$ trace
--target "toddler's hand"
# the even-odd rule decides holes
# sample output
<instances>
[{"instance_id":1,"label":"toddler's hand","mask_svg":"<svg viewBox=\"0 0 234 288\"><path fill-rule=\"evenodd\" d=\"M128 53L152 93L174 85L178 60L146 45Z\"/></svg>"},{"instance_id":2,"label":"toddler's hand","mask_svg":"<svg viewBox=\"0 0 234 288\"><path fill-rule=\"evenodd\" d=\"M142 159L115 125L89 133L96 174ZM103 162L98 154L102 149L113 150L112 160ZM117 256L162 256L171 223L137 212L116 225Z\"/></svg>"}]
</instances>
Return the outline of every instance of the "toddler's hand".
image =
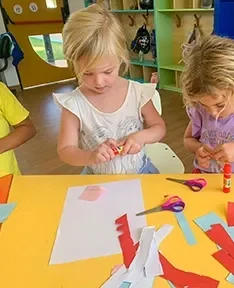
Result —
<instances>
[{"instance_id":1,"label":"toddler's hand","mask_svg":"<svg viewBox=\"0 0 234 288\"><path fill-rule=\"evenodd\" d=\"M208 169L210 165L210 160L212 157L213 151L210 147L206 145L201 145L196 152L196 157L198 164L201 168Z\"/></svg>"},{"instance_id":2,"label":"toddler's hand","mask_svg":"<svg viewBox=\"0 0 234 288\"><path fill-rule=\"evenodd\" d=\"M223 164L226 162L234 162L234 143L225 143L222 145L217 147L214 152L214 158L218 161Z\"/></svg>"},{"instance_id":3,"label":"toddler's hand","mask_svg":"<svg viewBox=\"0 0 234 288\"><path fill-rule=\"evenodd\" d=\"M123 156L124 156L127 154L135 154L139 153L142 149L144 145L144 140L143 140L140 132L137 132L130 135L125 138L119 143L118 142L118 146L123 146L123 149L120 155Z\"/></svg>"},{"instance_id":4,"label":"toddler's hand","mask_svg":"<svg viewBox=\"0 0 234 288\"><path fill-rule=\"evenodd\" d=\"M94 164L98 164L107 162L115 158L115 156L113 150L110 148L118 146L117 145L117 142L113 139L108 139L103 143L94 151L91 154L90 158L90 162Z\"/></svg>"}]
</instances>

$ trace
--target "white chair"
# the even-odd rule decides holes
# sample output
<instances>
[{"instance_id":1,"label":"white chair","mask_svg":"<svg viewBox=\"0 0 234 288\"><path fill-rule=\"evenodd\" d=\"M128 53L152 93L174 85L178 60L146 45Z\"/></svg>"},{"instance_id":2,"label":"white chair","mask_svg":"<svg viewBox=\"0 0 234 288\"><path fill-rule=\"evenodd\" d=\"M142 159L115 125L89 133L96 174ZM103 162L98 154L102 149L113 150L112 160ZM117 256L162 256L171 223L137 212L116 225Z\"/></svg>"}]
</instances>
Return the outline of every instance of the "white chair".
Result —
<instances>
[{"instance_id":1,"label":"white chair","mask_svg":"<svg viewBox=\"0 0 234 288\"><path fill-rule=\"evenodd\" d=\"M158 142L158 143L151 144L147 144L145 147L147 156L151 159L152 163L156 166L161 174L183 174L185 170L184 166L182 162L179 158L167 144ZM153 97L152 101L159 114L162 115L162 108L160 96L157 90L155 90L154 99ZM155 85L155 84L148 83L144 84L144 85L157 87Z\"/></svg>"}]
</instances>

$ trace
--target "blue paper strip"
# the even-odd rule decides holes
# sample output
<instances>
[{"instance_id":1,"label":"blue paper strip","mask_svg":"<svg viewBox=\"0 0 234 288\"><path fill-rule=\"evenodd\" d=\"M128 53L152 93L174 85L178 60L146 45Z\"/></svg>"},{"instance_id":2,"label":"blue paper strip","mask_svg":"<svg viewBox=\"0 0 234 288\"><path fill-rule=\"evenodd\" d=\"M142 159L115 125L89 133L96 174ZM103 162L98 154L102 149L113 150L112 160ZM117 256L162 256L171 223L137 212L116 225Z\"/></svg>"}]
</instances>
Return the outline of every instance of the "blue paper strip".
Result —
<instances>
[{"instance_id":1,"label":"blue paper strip","mask_svg":"<svg viewBox=\"0 0 234 288\"><path fill-rule=\"evenodd\" d=\"M130 282L123 282L120 287L121 288L129 288L131 284Z\"/></svg>"},{"instance_id":2,"label":"blue paper strip","mask_svg":"<svg viewBox=\"0 0 234 288\"><path fill-rule=\"evenodd\" d=\"M221 224L225 229L232 239L234 240L234 227L228 227L228 226L218 215L213 212L211 212L198 218L193 221L205 232L211 229L211 225L216 224ZM226 280L231 283L234 284L234 275L230 273L227 277ZM217 249L219 250L220 248L217 244Z\"/></svg>"},{"instance_id":3,"label":"blue paper strip","mask_svg":"<svg viewBox=\"0 0 234 288\"><path fill-rule=\"evenodd\" d=\"M192 245L197 244L197 242L194 235L184 214L183 211L181 212L174 213L177 220L181 228L188 243L188 244Z\"/></svg>"},{"instance_id":4,"label":"blue paper strip","mask_svg":"<svg viewBox=\"0 0 234 288\"><path fill-rule=\"evenodd\" d=\"M0 204L0 223L3 223L9 216L15 208L16 207L16 203L11 203L7 204Z\"/></svg>"},{"instance_id":5,"label":"blue paper strip","mask_svg":"<svg viewBox=\"0 0 234 288\"><path fill-rule=\"evenodd\" d=\"M230 273L227 277L226 280L231 283L234 284L234 275Z\"/></svg>"}]
</instances>

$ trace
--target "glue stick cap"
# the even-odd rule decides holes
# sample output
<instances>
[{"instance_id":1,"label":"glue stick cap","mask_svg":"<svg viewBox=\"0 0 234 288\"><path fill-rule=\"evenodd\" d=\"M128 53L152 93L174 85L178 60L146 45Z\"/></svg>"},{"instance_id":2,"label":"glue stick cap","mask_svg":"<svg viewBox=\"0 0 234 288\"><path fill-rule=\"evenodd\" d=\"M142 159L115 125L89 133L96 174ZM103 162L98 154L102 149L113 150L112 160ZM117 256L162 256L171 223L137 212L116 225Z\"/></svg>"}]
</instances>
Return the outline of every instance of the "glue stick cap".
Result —
<instances>
[{"instance_id":1,"label":"glue stick cap","mask_svg":"<svg viewBox=\"0 0 234 288\"><path fill-rule=\"evenodd\" d=\"M227 163L225 163L224 168L224 173L228 174L232 173L232 168L231 164Z\"/></svg>"}]
</instances>

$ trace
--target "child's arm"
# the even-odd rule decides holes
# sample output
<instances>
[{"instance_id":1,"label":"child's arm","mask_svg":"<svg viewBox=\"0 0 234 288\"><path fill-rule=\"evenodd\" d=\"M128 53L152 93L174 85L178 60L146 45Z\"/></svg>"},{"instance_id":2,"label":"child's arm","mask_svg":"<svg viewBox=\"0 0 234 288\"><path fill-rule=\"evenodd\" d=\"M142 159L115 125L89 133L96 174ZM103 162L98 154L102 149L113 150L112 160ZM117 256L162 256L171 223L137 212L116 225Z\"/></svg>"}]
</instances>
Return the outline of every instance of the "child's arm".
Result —
<instances>
[{"instance_id":1,"label":"child's arm","mask_svg":"<svg viewBox=\"0 0 234 288\"><path fill-rule=\"evenodd\" d=\"M184 145L188 150L196 155L196 158L198 163L201 168L205 168L206 169L208 168L210 164L210 160L212 157L213 150L207 145L204 144L198 141L198 139L192 136L192 123L191 120L187 127L184 136Z\"/></svg>"},{"instance_id":2,"label":"child's arm","mask_svg":"<svg viewBox=\"0 0 234 288\"><path fill-rule=\"evenodd\" d=\"M11 133L4 137L0 139L0 154L16 148L23 144L35 136L36 132L36 129L32 122L32 121L27 118L21 122L16 125L12 126L14 127L14 131L11 132Z\"/></svg>"},{"instance_id":3,"label":"child's arm","mask_svg":"<svg viewBox=\"0 0 234 288\"><path fill-rule=\"evenodd\" d=\"M159 141L165 136L166 132L166 126L164 121L157 111L153 104L152 100L150 100L143 106L141 111L144 121L145 129L141 131L141 135L144 139L144 144L148 144L155 143Z\"/></svg>"},{"instance_id":4,"label":"child's arm","mask_svg":"<svg viewBox=\"0 0 234 288\"><path fill-rule=\"evenodd\" d=\"M197 140L199 139L194 138L192 135L192 122L190 121L185 131L184 136L184 144L185 148L189 150L191 152L195 154L197 151L202 145L202 143Z\"/></svg>"},{"instance_id":5,"label":"child's arm","mask_svg":"<svg viewBox=\"0 0 234 288\"><path fill-rule=\"evenodd\" d=\"M62 112L60 130L58 144L58 153L61 160L68 164L72 166L84 166L89 165L96 164L108 161L114 158L114 154L109 145L116 145L116 143L110 140L108 140L104 143L100 145L96 151L85 151L79 148L78 147L79 136L80 126L80 121L78 117L63 107Z\"/></svg>"}]
</instances>

